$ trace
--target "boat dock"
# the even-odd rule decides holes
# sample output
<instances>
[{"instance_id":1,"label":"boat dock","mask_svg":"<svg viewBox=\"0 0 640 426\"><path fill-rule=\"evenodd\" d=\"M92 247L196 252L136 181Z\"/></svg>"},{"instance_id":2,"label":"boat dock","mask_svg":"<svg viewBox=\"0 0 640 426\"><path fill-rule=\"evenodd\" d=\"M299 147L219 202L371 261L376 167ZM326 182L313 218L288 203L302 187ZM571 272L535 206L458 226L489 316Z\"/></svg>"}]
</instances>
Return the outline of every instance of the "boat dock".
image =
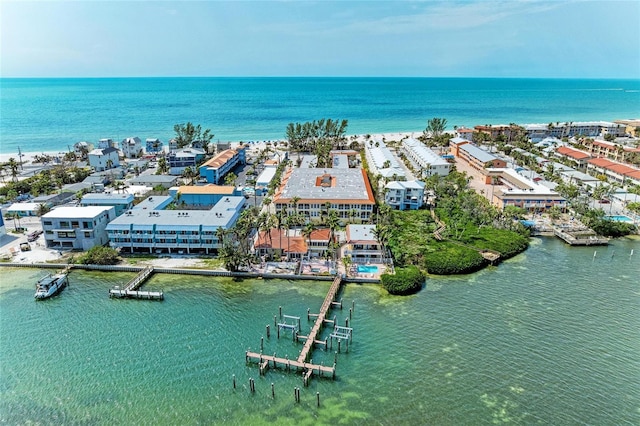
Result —
<instances>
[{"instance_id":1,"label":"boat dock","mask_svg":"<svg viewBox=\"0 0 640 426\"><path fill-rule=\"evenodd\" d=\"M588 229L564 230L557 227L553 228L554 235L561 239L570 245L575 246L607 245L609 241L608 238L596 235L592 230Z\"/></svg>"},{"instance_id":2,"label":"boat dock","mask_svg":"<svg viewBox=\"0 0 640 426\"><path fill-rule=\"evenodd\" d=\"M258 362L260 369L260 374L264 374L269 367L276 368L284 368L290 372L292 368L296 371L304 370L303 381L306 387L313 374L322 377L330 377L335 380L335 373L337 354L332 367L307 362L315 344L324 346L328 350L328 338L324 341L315 339L321 331L324 323L334 324L334 332L330 335L331 339L337 338L339 352L343 338L348 351L348 343L352 335L352 329L348 327L340 327L335 324L335 319L325 319L331 307L336 306L342 307L342 302L335 302L334 300L342 284L342 276L336 276L326 296L318 314L311 314L308 309L307 318L315 317L315 322L308 336L299 335L299 317L283 316L280 308L280 316L285 318L285 323L276 323L279 338L280 329L291 329L293 333L293 340L304 339L305 343L296 360L278 357L274 353L273 356L249 351L244 352L246 362L253 361ZM294 324L289 324L287 320L293 320ZM267 337L269 337L269 326L267 326Z\"/></svg>"},{"instance_id":3,"label":"boat dock","mask_svg":"<svg viewBox=\"0 0 640 426\"><path fill-rule=\"evenodd\" d=\"M124 288L120 288L117 286L109 290L109 297L122 298L128 298L152 300L164 300L163 291L141 291L137 289L154 273L154 267L147 267L138 273L138 275L128 282Z\"/></svg>"}]
</instances>

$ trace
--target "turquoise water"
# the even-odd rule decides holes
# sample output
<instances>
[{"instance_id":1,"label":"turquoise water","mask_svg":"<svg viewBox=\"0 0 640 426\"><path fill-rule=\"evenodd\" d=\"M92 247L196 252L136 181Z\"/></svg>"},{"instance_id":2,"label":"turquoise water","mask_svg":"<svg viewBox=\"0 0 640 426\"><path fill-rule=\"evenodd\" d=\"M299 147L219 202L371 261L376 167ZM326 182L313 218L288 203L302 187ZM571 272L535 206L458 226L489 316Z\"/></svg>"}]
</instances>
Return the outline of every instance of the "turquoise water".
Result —
<instances>
[{"instance_id":1,"label":"turquoise water","mask_svg":"<svg viewBox=\"0 0 640 426\"><path fill-rule=\"evenodd\" d=\"M594 248L569 247L554 239L535 239L527 252L499 265L468 276L429 279L424 290L411 297L392 297L375 285L348 285L341 293L346 309L334 311L340 324L349 316L347 308L354 302L354 340L347 353L338 354L337 380L313 380L309 388L303 388L301 377L282 371L270 370L261 378L256 365L245 365L244 350L259 350L261 336L265 336L264 352L293 357L302 348L288 337L266 339L265 329L282 305L283 314L301 316L303 333L309 331L305 309L317 312L330 283L265 280L237 280L156 274L147 285L165 290L165 302L108 299L107 290L130 279L132 274L73 271L69 286L58 297L37 304L33 299L33 284L43 272L33 269L3 269L0 284L0 422L7 424L165 424L290 424L476 425L493 423L575 425L640 425L640 256L631 253L638 241L619 240L593 254ZM335 355L317 349L313 354L314 362L331 364ZM293 387L301 387L301 404L294 403ZM256 394L248 392L249 377L256 380ZM321 408L316 408L316 391L321 393ZM232 375L237 377L238 389L232 389ZM271 382L275 385L276 399L271 398Z\"/></svg>"},{"instance_id":2,"label":"turquoise water","mask_svg":"<svg viewBox=\"0 0 640 426\"><path fill-rule=\"evenodd\" d=\"M130 136L138 136L143 139L157 137L166 143L172 137L174 124L190 121L211 129L217 140L225 141L282 139L288 123L328 118L349 120L348 134L412 131L421 132L431 117L445 117L450 127L482 124L541 123L561 121L610 120L640 116L640 80L511 79L471 78L127 78L67 79L6 79L0 79L0 145L2 153L27 152L67 151L69 146L84 140L96 143L101 138L111 138L118 141Z\"/></svg>"},{"instance_id":3,"label":"turquoise water","mask_svg":"<svg viewBox=\"0 0 640 426\"><path fill-rule=\"evenodd\" d=\"M378 271L378 267L374 265L358 265L357 270L360 273L377 273Z\"/></svg>"},{"instance_id":4,"label":"turquoise water","mask_svg":"<svg viewBox=\"0 0 640 426\"><path fill-rule=\"evenodd\" d=\"M634 221L630 218L626 216L622 215L613 215L609 216L605 216L610 220L615 221L628 222L632 222Z\"/></svg>"}]
</instances>

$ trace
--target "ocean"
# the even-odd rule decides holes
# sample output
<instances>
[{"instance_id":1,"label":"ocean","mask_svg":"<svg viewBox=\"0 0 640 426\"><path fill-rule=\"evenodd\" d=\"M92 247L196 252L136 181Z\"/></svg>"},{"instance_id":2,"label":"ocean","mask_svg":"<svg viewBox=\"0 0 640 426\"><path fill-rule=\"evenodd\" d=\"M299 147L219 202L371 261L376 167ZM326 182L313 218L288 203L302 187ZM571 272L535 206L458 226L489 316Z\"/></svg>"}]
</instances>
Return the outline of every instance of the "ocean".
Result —
<instances>
[{"instance_id":1,"label":"ocean","mask_svg":"<svg viewBox=\"0 0 640 426\"><path fill-rule=\"evenodd\" d=\"M554 238L533 238L529 250L503 263L468 276L429 277L422 292L410 297L390 296L377 285L348 284L341 293L345 309L331 311L343 325L353 304L353 341L348 350L337 355L337 380L313 379L306 389L299 375L271 369L262 377L256 364L245 364L245 350L259 351L260 339L264 336L264 353L295 357L303 344L293 342L289 333L276 339L272 321L281 305L283 314L301 317L303 335L311 328L305 311L317 312L330 284L321 281L249 280L155 274L145 286L165 290L164 302L108 299L108 288L127 282L133 274L72 271L69 286L56 298L34 302L34 282L45 272L37 269L2 268L0 287L0 424L110 425L117 424L177 425L227 424L250 425L372 424L389 425L481 425L500 423L570 425L640 425L640 256L637 240L621 239L606 247L569 247ZM332 365L336 353L315 349L312 361ZM294 402L294 387L301 387L301 403ZM255 393L249 392L249 378L255 379ZM265 336L266 324L272 324L271 338Z\"/></svg>"},{"instance_id":2,"label":"ocean","mask_svg":"<svg viewBox=\"0 0 640 426\"><path fill-rule=\"evenodd\" d=\"M430 117L446 118L451 129L455 126L471 127L478 124L539 123L640 118L640 80L441 78L161 78L11 79L1 78L0 83L0 154L27 152L66 152L77 141L95 142L104 137L120 141L127 137L159 138L165 143L174 136L174 124L192 122L213 130L215 142L285 139L286 124L328 118L349 120L347 134L361 134L423 131Z\"/></svg>"}]
</instances>

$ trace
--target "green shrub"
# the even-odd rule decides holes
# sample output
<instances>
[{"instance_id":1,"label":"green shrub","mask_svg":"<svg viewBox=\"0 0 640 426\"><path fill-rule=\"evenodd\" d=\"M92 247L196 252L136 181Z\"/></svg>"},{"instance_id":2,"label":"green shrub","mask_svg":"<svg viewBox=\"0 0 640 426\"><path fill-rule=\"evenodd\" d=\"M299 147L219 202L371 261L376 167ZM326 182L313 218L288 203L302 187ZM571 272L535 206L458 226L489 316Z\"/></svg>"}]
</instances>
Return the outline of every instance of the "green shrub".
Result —
<instances>
[{"instance_id":1,"label":"green shrub","mask_svg":"<svg viewBox=\"0 0 640 426\"><path fill-rule=\"evenodd\" d=\"M436 245L436 249L425 257L424 262L425 269L431 274L444 275L472 273L479 270L486 266L487 262L479 252L470 248L446 242L441 242Z\"/></svg>"},{"instance_id":2,"label":"green shrub","mask_svg":"<svg viewBox=\"0 0 640 426\"><path fill-rule=\"evenodd\" d=\"M387 274L382 274L381 279L383 287L391 294L396 295L407 295L416 293L422 288L425 278L424 274L415 266L410 266L406 268L396 268L395 275Z\"/></svg>"},{"instance_id":3,"label":"green shrub","mask_svg":"<svg viewBox=\"0 0 640 426\"><path fill-rule=\"evenodd\" d=\"M109 247L95 246L88 251L83 255L78 258L78 263L85 264L108 265L114 265L120 263L120 258L117 250Z\"/></svg>"}]
</instances>

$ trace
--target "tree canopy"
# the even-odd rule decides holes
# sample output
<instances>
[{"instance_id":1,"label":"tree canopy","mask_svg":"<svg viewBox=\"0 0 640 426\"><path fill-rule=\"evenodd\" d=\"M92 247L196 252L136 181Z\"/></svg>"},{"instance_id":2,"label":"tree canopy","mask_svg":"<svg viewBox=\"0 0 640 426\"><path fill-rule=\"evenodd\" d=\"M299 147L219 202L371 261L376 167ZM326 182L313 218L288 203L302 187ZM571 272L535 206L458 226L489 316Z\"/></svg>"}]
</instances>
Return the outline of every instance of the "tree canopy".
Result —
<instances>
[{"instance_id":1,"label":"tree canopy","mask_svg":"<svg viewBox=\"0 0 640 426\"><path fill-rule=\"evenodd\" d=\"M214 136L209 128L203 132L200 124L196 125L188 121L186 124L177 124L173 127L176 135L175 140L179 149L188 146L197 141L201 142L204 150L208 152L208 146Z\"/></svg>"}]
</instances>

